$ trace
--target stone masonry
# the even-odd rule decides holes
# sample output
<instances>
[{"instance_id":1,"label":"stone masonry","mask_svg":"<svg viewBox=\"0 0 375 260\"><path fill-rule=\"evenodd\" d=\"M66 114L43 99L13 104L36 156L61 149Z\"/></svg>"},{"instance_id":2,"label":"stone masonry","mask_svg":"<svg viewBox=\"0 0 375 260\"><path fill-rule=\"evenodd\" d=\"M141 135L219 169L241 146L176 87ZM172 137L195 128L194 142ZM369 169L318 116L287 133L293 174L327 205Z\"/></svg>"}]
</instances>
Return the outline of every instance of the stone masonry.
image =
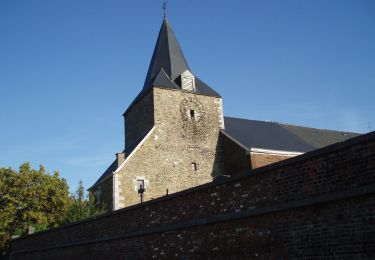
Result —
<instances>
[{"instance_id":1,"label":"stone masonry","mask_svg":"<svg viewBox=\"0 0 375 260\"><path fill-rule=\"evenodd\" d=\"M124 114L125 124L125 147L123 153L118 153L116 159L107 169L88 191L96 195L97 202L106 206L108 210L115 210L210 182L223 176L227 177L240 175L258 167L286 159L299 154L350 138L350 133L309 129L303 127L278 125L252 120L225 118L227 127L225 127L221 95L194 75L187 63L185 57L168 20L164 17L142 90L130 105Z\"/></svg>"},{"instance_id":2,"label":"stone masonry","mask_svg":"<svg viewBox=\"0 0 375 260\"><path fill-rule=\"evenodd\" d=\"M155 87L145 97L147 104L153 104L153 109L147 109L152 115L147 116L147 120L154 119L154 126L132 154L116 172L114 176L117 181L114 186L114 194L118 195L116 208L132 205L140 202L140 196L137 191L137 179L145 180L145 186L144 200L154 199L169 193L173 193L212 181L214 177L223 174L222 146L219 141L219 131L223 123L221 98L199 95L190 92L175 90L171 90ZM138 106L145 107L142 100L136 104L125 118L127 120L131 118L145 118L144 109L139 109ZM152 124L146 126L140 125L130 120L131 126L127 127L130 133L127 137L127 142L134 143L130 138L132 132L141 132ZM189 113L192 109L195 114L193 119ZM135 139L140 138L134 134Z\"/></svg>"},{"instance_id":3,"label":"stone masonry","mask_svg":"<svg viewBox=\"0 0 375 260\"><path fill-rule=\"evenodd\" d=\"M154 111L153 94L152 89L130 109L124 114L125 132L125 150L130 149L128 148L135 145L150 131L154 124Z\"/></svg>"}]
</instances>

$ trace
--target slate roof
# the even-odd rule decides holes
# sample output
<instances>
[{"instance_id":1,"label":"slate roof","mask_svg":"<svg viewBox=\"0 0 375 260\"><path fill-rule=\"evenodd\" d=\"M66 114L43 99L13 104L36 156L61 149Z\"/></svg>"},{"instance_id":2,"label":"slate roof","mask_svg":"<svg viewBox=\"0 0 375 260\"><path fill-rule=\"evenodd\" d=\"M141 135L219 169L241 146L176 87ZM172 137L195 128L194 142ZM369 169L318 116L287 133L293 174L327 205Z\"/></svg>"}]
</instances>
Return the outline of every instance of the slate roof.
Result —
<instances>
[{"instance_id":1,"label":"slate roof","mask_svg":"<svg viewBox=\"0 0 375 260\"><path fill-rule=\"evenodd\" d=\"M105 171L100 177L88 190L89 190L101 183L106 177L112 175L114 171L116 171L118 166L117 165L117 160L115 160ZM127 147L123 152L123 154L124 152L126 157L130 156L130 155L141 141L142 141L149 132L148 130L146 133L145 133L132 144Z\"/></svg>"},{"instance_id":2,"label":"slate roof","mask_svg":"<svg viewBox=\"0 0 375 260\"><path fill-rule=\"evenodd\" d=\"M227 117L224 118L225 130L222 131L244 146L249 150L253 148L274 150L296 152L300 152L304 153L313 150L338 142L341 142L359 135L358 133L345 132L328 130L305 127L278 123Z\"/></svg>"},{"instance_id":3,"label":"slate roof","mask_svg":"<svg viewBox=\"0 0 375 260\"><path fill-rule=\"evenodd\" d=\"M155 77L162 68L173 81L184 72L190 69L187 63L181 48L173 31L167 19L164 18L158 37L156 44L149 67L148 71L143 88L146 89L152 86L153 81Z\"/></svg>"},{"instance_id":4,"label":"slate roof","mask_svg":"<svg viewBox=\"0 0 375 260\"><path fill-rule=\"evenodd\" d=\"M112 175L113 173L117 168L117 160L115 160L105 171L93 185L89 188L87 189L90 190L99 184L105 179L107 178L105 177Z\"/></svg>"},{"instance_id":5,"label":"slate roof","mask_svg":"<svg viewBox=\"0 0 375 260\"><path fill-rule=\"evenodd\" d=\"M144 84L143 88L125 112L125 114L151 89L155 86L170 89L181 90L181 87L175 82L181 74L187 70L191 71L176 37L167 19L164 18L152 57ZM195 77L195 93L210 96L220 97L220 94L218 93L194 75Z\"/></svg>"}]
</instances>

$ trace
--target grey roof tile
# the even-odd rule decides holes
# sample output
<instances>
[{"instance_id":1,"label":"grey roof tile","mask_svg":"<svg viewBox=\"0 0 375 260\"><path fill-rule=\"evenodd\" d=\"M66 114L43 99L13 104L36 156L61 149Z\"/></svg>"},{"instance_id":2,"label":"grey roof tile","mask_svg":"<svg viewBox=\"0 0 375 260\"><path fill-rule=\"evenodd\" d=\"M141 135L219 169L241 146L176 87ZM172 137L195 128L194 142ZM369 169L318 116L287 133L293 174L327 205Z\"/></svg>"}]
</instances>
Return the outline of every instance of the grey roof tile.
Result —
<instances>
[{"instance_id":1,"label":"grey roof tile","mask_svg":"<svg viewBox=\"0 0 375 260\"><path fill-rule=\"evenodd\" d=\"M320 129L269 122L236 118L229 117L225 117L225 128L224 132L250 150L252 148L276 150L296 152L306 152L320 148L337 142L341 142L359 135L360 134L354 133L337 131Z\"/></svg>"},{"instance_id":2,"label":"grey roof tile","mask_svg":"<svg viewBox=\"0 0 375 260\"><path fill-rule=\"evenodd\" d=\"M105 171L99 178L88 190L90 190L95 187L106 179L107 177L112 175L113 173L117 168L117 160L115 160Z\"/></svg>"},{"instance_id":3,"label":"grey roof tile","mask_svg":"<svg viewBox=\"0 0 375 260\"><path fill-rule=\"evenodd\" d=\"M154 80L152 84L152 86L160 86L173 89L180 89L168 76L165 72L164 69L160 69L159 73L157 75Z\"/></svg>"},{"instance_id":4,"label":"grey roof tile","mask_svg":"<svg viewBox=\"0 0 375 260\"><path fill-rule=\"evenodd\" d=\"M174 80L185 71L188 69L190 70L183 53L181 48L173 31L169 23L166 18L164 18L158 37L157 41L150 64L143 88L146 89L152 87L152 83L155 76L159 73L160 69L164 69L164 70L171 79Z\"/></svg>"},{"instance_id":5,"label":"grey roof tile","mask_svg":"<svg viewBox=\"0 0 375 260\"><path fill-rule=\"evenodd\" d=\"M115 160L105 171L95 183L89 189L89 190L95 187L106 179L107 177L112 175L114 171L116 171L118 166L117 164L117 160ZM130 156L130 155L141 141L143 140L148 133L150 131L146 131L145 133L132 144L128 146L126 150L122 151L124 152L126 157Z\"/></svg>"},{"instance_id":6,"label":"grey roof tile","mask_svg":"<svg viewBox=\"0 0 375 260\"><path fill-rule=\"evenodd\" d=\"M199 95L200 94L217 97L221 97L219 93L214 90L202 81L197 77L195 77L196 91Z\"/></svg>"},{"instance_id":7,"label":"grey roof tile","mask_svg":"<svg viewBox=\"0 0 375 260\"><path fill-rule=\"evenodd\" d=\"M160 30L156 44L146 77L143 88L130 105L125 112L124 115L151 89L155 86L172 89L180 89L182 88L175 83L180 75L187 70L191 71L187 63L181 48L173 31L167 19L164 19ZM220 97L220 94L218 93L198 78L195 76L196 93L199 94L211 96Z\"/></svg>"}]
</instances>

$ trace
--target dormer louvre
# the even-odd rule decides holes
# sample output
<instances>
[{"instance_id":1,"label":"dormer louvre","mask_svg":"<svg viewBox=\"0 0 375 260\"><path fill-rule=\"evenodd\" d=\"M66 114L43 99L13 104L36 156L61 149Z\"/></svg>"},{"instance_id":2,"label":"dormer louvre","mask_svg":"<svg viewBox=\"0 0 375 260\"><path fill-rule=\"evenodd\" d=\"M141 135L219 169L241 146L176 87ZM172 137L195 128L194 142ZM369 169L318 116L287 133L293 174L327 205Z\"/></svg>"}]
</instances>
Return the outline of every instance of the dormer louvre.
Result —
<instances>
[{"instance_id":1,"label":"dormer louvre","mask_svg":"<svg viewBox=\"0 0 375 260\"><path fill-rule=\"evenodd\" d=\"M191 91L195 91L195 78L193 74L188 70L185 71L185 72L181 74L181 88L184 90Z\"/></svg>"}]
</instances>

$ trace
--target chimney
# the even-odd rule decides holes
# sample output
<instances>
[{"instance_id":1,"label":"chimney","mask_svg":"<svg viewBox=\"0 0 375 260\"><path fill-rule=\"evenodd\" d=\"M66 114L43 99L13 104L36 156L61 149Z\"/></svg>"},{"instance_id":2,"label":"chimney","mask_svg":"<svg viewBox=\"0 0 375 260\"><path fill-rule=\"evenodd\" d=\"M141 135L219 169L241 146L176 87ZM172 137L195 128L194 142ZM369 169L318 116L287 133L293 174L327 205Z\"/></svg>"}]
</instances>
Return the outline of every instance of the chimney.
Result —
<instances>
[{"instance_id":1,"label":"chimney","mask_svg":"<svg viewBox=\"0 0 375 260\"><path fill-rule=\"evenodd\" d=\"M116 156L117 166L121 166L119 165L125 161L125 153L116 153Z\"/></svg>"}]
</instances>

